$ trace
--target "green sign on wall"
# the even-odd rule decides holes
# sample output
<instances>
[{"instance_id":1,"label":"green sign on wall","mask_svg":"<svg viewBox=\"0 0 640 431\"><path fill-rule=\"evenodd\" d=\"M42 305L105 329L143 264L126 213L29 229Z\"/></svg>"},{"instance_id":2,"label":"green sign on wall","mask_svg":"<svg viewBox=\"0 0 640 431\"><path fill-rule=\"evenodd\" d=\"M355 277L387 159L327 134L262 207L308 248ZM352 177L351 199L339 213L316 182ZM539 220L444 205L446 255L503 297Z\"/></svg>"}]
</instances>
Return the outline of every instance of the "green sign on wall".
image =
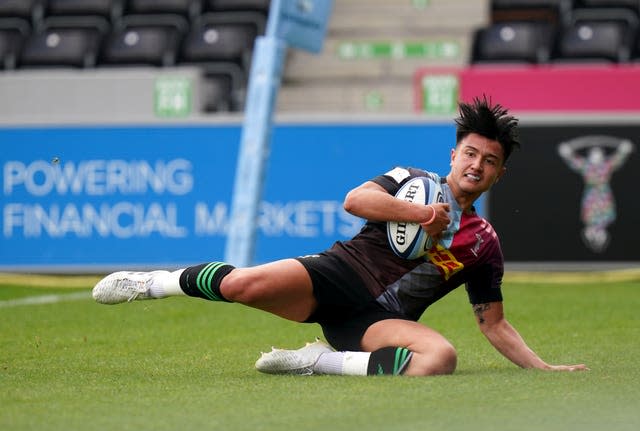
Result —
<instances>
[{"instance_id":1,"label":"green sign on wall","mask_svg":"<svg viewBox=\"0 0 640 431\"><path fill-rule=\"evenodd\" d=\"M160 77L155 81L154 96L154 110L156 115L160 117L186 117L191 113L192 105L192 87L190 79L183 77Z\"/></svg>"}]
</instances>

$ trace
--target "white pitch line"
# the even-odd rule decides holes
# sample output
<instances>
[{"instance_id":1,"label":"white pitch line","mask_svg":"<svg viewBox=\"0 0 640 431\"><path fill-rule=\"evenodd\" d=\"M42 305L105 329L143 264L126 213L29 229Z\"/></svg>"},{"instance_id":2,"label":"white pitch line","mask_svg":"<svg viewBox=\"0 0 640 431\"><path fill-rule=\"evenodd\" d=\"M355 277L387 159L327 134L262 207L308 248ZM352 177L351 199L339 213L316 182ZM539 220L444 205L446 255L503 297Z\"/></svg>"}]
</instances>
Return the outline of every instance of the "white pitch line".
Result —
<instances>
[{"instance_id":1,"label":"white pitch line","mask_svg":"<svg viewBox=\"0 0 640 431\"><path fill-rule=\"evenodd\" d=\"M92 298L89 292L76 292L75 293L51 295L43 295L7 300L0 301L0 308L8 308L20 306L50 304L62 302L83 300Z\"/></svg>"}]
</instances>

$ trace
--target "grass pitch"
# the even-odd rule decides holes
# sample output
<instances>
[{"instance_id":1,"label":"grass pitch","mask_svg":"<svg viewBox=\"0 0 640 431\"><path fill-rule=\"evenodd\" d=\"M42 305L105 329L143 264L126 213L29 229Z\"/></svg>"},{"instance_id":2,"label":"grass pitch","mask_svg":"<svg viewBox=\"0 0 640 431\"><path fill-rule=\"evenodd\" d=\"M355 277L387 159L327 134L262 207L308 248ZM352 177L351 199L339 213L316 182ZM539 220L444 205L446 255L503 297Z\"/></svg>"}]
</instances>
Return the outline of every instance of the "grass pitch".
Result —
<instances>
[{"instance_id":1,"label":"grass pitch","mask_svg":"<svg viewBox=\"0 0 640 431\"><path fill-rule=\"evenodd\" d=\"M257 373L252 366L261 351L272 346L296 348L322 333L317 325L298 325L240 305L216 304L184 297L111 306L96 305L90 298L91 279L53 278L38 282L7 278L0 280L0 429L9 431L30 430L226 430L353 430L363 426L370 430L640 430L640 281L632 279L605 282L551 283L546 275L535 275L528 281L506 282L504 289L506 316L533 349L551 363L587 363L590 372L556 373L519 369L498 354L478 332L463 288L431 307L422 320L444 334L459 349L458 369L454 375L428 378L313 376L274 376Z\"/></svg>"}]
</instances>

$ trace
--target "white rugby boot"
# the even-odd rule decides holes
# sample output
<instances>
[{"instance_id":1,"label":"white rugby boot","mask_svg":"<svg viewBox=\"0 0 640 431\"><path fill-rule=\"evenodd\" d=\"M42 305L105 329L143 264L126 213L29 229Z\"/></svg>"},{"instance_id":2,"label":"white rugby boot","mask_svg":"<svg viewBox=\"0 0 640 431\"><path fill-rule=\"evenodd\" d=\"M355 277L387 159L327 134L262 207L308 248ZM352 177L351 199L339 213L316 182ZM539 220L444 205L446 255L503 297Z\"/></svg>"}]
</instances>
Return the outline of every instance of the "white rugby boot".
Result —
<instances>
[{"instance_id":1,"label":"white rugby boot","mask_svg":"<svg viewBox=\"0 0 640 431\"><path fill-rule=\"evenodd\" d=\"M285 374L308 375L314 374L313 368L322 354L335 351L332 347L317 338L314 343L308 343L303 347L297 350L289 350L272 348L272 352L263 353L255 364L256 369L261 372L271 374Z\"/></svg>"},{"instance_id":2,"label":"white rugby boot","mask_svg":"<svg viewBox=\"0 0 640 431\"><path fill-rule=\"evenodd\" d=\"M138 272L121 271L110 274L97 283L93 289L92 294L95 301L102 304L116 304L135 300L154 299L150 292L151 286L158 282L159 278L169 275L169 271Z\"/></svg>"}]
</instances>

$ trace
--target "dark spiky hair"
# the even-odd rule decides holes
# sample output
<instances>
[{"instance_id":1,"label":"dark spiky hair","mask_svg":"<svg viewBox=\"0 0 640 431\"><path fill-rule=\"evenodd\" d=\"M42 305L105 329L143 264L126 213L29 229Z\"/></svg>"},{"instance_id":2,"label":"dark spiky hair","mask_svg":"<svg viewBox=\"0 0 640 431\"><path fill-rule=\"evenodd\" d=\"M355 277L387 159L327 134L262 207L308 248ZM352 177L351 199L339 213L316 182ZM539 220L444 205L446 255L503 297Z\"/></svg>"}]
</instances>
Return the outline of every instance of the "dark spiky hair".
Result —
<instances>
[{"instance_id":1,"label":"dark spiky hair","mask_svg":"<svg viewBox=\"0 0 640 431\"><path fill-rule=\"evenodd\" d=\"M468 134L475 133L489 139L499 142L503 149L505 163L514 148L519 148L520 144L517 131L518 119L508 114L508 111L499 104L492 105L491 99L488 99L485 94L481 98L477 97L469 104L462 102L459 103L459 117L454 120L457 126L456 137L456 143L460 143Z\"/></svg>"}]
</instances>

